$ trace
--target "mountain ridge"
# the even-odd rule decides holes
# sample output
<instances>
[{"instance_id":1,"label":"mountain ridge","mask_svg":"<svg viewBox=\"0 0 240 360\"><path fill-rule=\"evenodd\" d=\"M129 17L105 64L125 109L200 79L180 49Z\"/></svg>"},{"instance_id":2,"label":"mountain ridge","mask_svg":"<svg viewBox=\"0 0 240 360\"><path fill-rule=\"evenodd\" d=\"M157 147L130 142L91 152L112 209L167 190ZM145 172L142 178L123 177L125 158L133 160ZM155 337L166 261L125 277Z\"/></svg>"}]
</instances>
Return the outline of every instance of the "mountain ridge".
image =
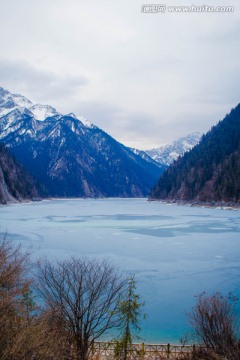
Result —
<instances>
[{"instance_id":1,"label":"mountain ridge","mask_svg":"<svg viewBox=\"0 0 240 360\"><path fill-rule=\"evenodd\" d=\"M160 177L158 181L151 191L149 199L157 199L175 201L185 201L189 202L196 201L213 203L216 202L227 202L240 203L240 103L221 121L216 125L212 127L210 131L203 136L199 144L170 166Z\"/></svg>"},{"instance_id":2,"label":"mountain ridge","mask_svg":"<svg viewBox=\"0 0 240 360\"><path fill-rule=\"evenodd\" d=\"M170 165L185 153L190 150L196 145L198 144L202 136L203 135L199 132L195 132L187 135L178 139L167 145L158 147L159 148L154 148L149 150L145 150L145 153L157 162L166 166Z\"/></svg>"},{"instance_id":3,"label":"mountain ridge","mask_svg":"<svg viewBox=\"0 0 240 360\"><path fill-rule=\"evenodd\" d=\"M33 112L34 104L20 95L13 95L0 87L0 141L4 142L15 156L37 180L45 186L49 196L66 197L126 197L147 196L153 184L164 169L154 164L146 161L118 142L105 132L93 124L85 124L73 114L63 115L48 105L43 105L42 109L50 110L45 112L46 119L37 119Z\"/></svg>"}]
</instances>

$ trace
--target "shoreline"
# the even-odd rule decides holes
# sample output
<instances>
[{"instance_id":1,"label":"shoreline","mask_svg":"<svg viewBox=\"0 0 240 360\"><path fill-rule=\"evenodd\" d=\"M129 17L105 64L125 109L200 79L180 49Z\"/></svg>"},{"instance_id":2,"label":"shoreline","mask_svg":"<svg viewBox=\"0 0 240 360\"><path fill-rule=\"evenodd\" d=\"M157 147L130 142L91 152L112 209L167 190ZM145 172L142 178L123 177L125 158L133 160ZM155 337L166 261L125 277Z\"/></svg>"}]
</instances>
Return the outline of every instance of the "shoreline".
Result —
<instances>
[{"instance_id":1,"label":"shoreline","mask_svg":"<svg viewBox=\"0 0 240 360\"><path fill-rule=\"evenodd\" d=\"M214 209L229 210L233 210L235 211L240 210L240 203L228 202L216 202L218 201L205 202L196 200L190 201L185 200L167 199L169 200L151 198L145 197L134 197L130 198L120 197L74 197L51 197L47 198L25 199L18 201L19 200L14 201L10 201L6 203L0 203L0 207L15 205L27 204L40 203L46 201L66 201L73 200L77 201L82 200L122 200L126 199L131 200L144 199L148 202L156 202L168 205L187 206L192 207L209 208Z\"/></svg>"},{"instance_id":2,"label":"shoreline","mask_svg":"<svg viewBox=\"0 0 240 360\"><path fill-rule=\"evenodd\" d=\"M3 206L17 205L38 203L50 201L67 201L92 200L141 200L148 200L148 199L147 195L146 197L131 197L133 198L125 197L54 197L44 198L32 199L12 200L5 203L0 203L0 207Z\"/></svg>"},{"instance_id":3,"label":"shoreline","mask_svg":"<svg viewBox=\"0 0 240 360\"><path fill-rule=\"evenodd\" d=\"M228 202L227 203L222 201L217 202L217 201L206 202L195 200L189 201L185 200L167 199L169 200L160 199L148 198L149 203L150 202L159 202L164 204L182 206L196 207L207 208L215 209L228 210L232 210L237 211L235 210L240 210L240 203Z\"/></svg>"}]
</instances>

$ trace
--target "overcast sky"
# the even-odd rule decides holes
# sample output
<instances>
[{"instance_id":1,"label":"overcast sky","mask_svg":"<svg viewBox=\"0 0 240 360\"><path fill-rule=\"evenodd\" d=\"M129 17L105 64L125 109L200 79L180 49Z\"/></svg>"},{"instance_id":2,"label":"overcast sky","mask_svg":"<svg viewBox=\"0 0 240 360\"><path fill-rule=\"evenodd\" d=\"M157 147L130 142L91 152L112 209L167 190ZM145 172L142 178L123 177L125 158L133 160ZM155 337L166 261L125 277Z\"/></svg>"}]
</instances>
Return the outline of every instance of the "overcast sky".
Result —
<instances>
[{"instance_id":1,"label":"overcast sky","mask_svg":"<svg viewBox=\"0 0 240 360\"><path fill-rule=\"evenodd\" d=\"M141 11L143 4L152 4L152 1L124 0L0 0L0 85L14 93L20 93L34 102L52 105L59 111L65 113L73 112L78 116L82 115L124 144L142 149L157 147L195 131L205 132L240 102L240 0L209 0L205 2L197 0L170 0L156 3L171 5L189 5L234 6L234 12L216 13L172 13L168 11L164 13L145 13Z\"/></svg>"}]
</instances>

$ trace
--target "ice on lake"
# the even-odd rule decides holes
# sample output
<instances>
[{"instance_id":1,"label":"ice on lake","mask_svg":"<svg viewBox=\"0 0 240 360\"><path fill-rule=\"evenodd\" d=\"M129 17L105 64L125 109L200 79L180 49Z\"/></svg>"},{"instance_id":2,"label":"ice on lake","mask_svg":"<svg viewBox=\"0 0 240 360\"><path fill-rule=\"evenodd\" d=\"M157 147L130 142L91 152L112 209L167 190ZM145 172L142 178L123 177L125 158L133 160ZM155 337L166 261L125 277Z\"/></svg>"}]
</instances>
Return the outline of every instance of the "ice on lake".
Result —
<instances>
[{"instance_id":1,"label":"ice on lake","mask_svg":"<svg viewBox=\"0 0 240 360\"><path fill-rule=\"evenodd\" d=\"M108 259L128 274L135 274L138 282L138 290L145 302L145 311L149 316L142 326L141 336L148 342L177 342L188 330L187 314L195 300L194 296L204 291L211 292L220 291L226 294L231 291L239 296L240 262L240 212L216 209L171 205L154 202L149 202L144 199L79 199L77 200L54 200L37 203L13 205L0 207L0 233L7 233L9 238L31 248L32 256L36 259L44 255L53 258L63 258L71 255L88 256Z\"/></svg>"}]
</instances>

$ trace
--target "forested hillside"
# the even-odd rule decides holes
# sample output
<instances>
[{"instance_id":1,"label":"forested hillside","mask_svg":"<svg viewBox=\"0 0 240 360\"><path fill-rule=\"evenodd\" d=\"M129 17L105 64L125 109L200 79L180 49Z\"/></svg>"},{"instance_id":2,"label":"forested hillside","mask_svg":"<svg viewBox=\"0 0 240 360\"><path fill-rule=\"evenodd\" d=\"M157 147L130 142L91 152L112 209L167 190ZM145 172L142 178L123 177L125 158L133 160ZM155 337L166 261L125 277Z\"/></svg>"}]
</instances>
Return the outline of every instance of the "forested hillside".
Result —
<instances>
[{"instance_id":1,"label":"forested hillside","mask_svg":"<svg viewBox=\"0 0 240 360\"><path fill-rule=\"evenodd\" d=\"M236 108L206 134L203 137L200 143L175 162L160 176L159 180L152 190L150 196L151 199L181 200L188 201L197 200L195 201L211 202L215 201L220 202L229 202L240 203L240 103Z\"/></svg>"},{"instance_id":2,"label":"forested hillside","mask_svg":"<svg viewBox=\"0 0 240 360\"><path fill-rule=\"evenodd\" d=\"M13 157L3 144L0 143L0 203L6 203L12 201L27 199L31 199L35 198L39 196L33 179L24 169Z\"/></svg>"}]
</instances>

